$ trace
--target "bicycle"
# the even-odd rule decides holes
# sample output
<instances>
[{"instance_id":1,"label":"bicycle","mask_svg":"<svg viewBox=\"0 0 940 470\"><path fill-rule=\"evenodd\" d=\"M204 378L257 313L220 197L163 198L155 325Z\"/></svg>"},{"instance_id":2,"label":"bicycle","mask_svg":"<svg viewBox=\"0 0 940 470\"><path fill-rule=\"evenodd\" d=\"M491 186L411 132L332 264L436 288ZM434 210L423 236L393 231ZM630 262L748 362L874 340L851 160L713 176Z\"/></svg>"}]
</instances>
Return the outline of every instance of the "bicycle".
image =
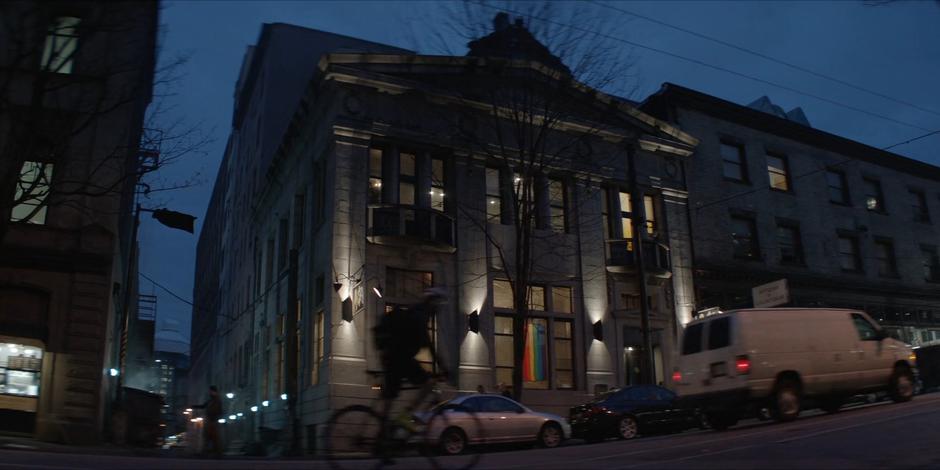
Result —
<instances>
[{"instance_id":1,"label":"bicycle","mask_svg":"<svg viewBox=\"0 0 940 470\"><path fill-rule=\"evenodd\" d=\"M484 443L483 426L473 411L461 406L440 401L442 397L441 390L436 387L424 403L428 410L414 413L409 427L376 411L375 405L381 403L381 398L373 399L372 406L362 405L351 405L336 411L328 422L325 435L325 456L333 469L360 468L382 468L394 458L407 457L409 451L415 451L428 459L432 468L441 469L468 470L477 464L481 456L477 449L471 449L469 445ZM377 377L383 375L383 371L366 371L370 376ZM402 390L414 390L419 387L402 387ZM376 463L363 462L376 458ZM440 380L441 376L434 376L433 380Z\"/></svg>"}]
</instances>

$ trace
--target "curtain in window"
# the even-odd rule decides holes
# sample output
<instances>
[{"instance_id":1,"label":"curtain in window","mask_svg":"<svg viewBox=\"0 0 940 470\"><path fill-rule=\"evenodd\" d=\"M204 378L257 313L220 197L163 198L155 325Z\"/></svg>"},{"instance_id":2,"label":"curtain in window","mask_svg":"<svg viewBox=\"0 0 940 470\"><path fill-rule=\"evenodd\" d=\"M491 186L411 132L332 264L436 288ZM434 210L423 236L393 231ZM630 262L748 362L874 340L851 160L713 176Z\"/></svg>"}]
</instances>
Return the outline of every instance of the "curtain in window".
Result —
<instances>
[{"instance_id":1,"label":"curtain in window","mask_svg":"<svg viewBox=\"0 0 940 470\"><path fill-rule=\"evenodd\" d=\"M547 368L548 364L547 355L547 328L546 321L541 319L534 319L529 322L527 330L525 349L523 360L523 379L527 382L535 382L547 380Z\"/></svg>"}]
</instances>

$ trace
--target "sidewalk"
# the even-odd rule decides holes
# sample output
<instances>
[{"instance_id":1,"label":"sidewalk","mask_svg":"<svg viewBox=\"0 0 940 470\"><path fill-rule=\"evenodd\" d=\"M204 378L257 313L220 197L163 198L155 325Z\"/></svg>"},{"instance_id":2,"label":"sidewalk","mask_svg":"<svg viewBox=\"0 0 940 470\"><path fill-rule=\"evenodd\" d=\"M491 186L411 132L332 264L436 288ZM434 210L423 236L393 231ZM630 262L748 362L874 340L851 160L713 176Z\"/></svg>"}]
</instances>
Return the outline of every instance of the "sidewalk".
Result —
<instances>
[{"instance_id":1,"label":"sidewalk","mask_svg":"<svg viewBox=\"0 0 940 470\"><path fill-rule=\"evenodd\" d=\"M189 456L184 449L178 448L166 450L158 448L140 448L103 443L96 445L84 446L68 445L41 441L27 437L0 435L0 450L17 450L62 453L121 456L156 457L185 457Z\"/></svg>"}]
</instances>

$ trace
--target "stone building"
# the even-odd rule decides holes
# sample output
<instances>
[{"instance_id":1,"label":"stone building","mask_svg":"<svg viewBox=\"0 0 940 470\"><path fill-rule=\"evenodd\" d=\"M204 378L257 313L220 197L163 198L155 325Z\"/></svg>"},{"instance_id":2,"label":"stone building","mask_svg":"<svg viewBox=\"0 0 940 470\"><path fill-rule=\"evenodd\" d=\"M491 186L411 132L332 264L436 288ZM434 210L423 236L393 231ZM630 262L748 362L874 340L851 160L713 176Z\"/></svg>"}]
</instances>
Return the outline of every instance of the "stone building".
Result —
<instances>
[{"instance_id":1,"label":"stone building","mask_svg":"<svg viewBox=\"0 0 940 470\"><path fill-rule=\"evenodd\" d=\"M105 436L120 377L121 332L126 314L136 308L136 254L133 248L133 197L140 165L145 164L140 147L145 110L151 101L156 51L158 4L154 1L112 3L77 1L73 2L3 2L0 6L0 96L0 340L0 429L68 443L96 442Z\"/></svg>"},{"instance_id":2,"label":"stone building","mask_svg":"<svg viewBox=\"0 0 940 470\"><path fill-rule=\"evenodd\" d=\"M940 339L940 259L937 254L940 237L940 168L812 128L799 108L786 113L764 97L746 107L673 84L667 83L640 106L644 111L678 125L701 141L688 167L687 180L691 206L697 308L719 307L723 309L752 306L752 287L785 278L789 285L791 306L820 306L864 309L903 340L915 345Z\"/></svg>"},{"instance_id":3,"label":"stone building","mask_svg":"<svg viewBox=\"0 0 940 470\"><path fill-rule=\"evenodd\" d=\"M322 56L269 160L229 147L219 175L229 194L246 200L236 209L214 195L209 211L219 225L201 235L200 254L230 252L231 240L244 239L244 247L219 261L241 267L218 270L218 278L206 278L198 271L195 298L214 295L199 290L218 285L218 309L213 332L192 344L214 344L220 370L195 372L200 360L194 355L194 381L218 383L230 397L228 412L245 415L225 424L230 439L250 440L258 427L288 430L312 451L318 431L333 409L374 398L373 379L365 371L380 368L370 330L391 307L416 301L426 286L446 288L449 298L428 328L460 391L507 382L512 370L512 296L503 265L513 257L511 214L521 180L510 161L480 153L457 134L487 126L479 105L480 91L523 76L556 86L568 82L567 69L518 22L472 44L468 57L424 56L401 51L330 53ZM536 234L525 380L524 402L537 408L562 412L602 390L635 382L640 344L640 289L635 264L634 223L647 265L656 381L667 381L679 324L689 321L693 305L684 168L697 140L619 99L576 83L564 92L575 94L586 106L568 111L550 138L581 135L580 145L531 177ZM631 151L638 184L627 177ZM258 96L251 106L267 106L266 98ZM242 143L253 138L233 132ZM197 301L194 317L204 313ZM238 180L239 172L255 176Z\"/></svg>"}]
</instances>

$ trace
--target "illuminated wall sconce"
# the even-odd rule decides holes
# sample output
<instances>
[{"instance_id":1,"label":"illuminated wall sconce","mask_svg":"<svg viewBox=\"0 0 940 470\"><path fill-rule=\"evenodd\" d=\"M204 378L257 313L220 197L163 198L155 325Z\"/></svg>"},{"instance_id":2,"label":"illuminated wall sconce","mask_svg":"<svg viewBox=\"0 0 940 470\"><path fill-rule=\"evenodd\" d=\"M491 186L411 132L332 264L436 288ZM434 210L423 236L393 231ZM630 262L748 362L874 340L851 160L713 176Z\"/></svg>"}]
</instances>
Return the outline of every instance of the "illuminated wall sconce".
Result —
<instances>
[{"instance_id":1,"label":"illuminated wall sconce","mask_svg":"<svg viewBox=\"0 0 940 470\"><path fill-rule=\"evenodd\" d=\"M373 292L380 298L383 298L382 289L381 290L381 285L377 285L372 288Z\"/></svg>"},{"instance_id":2,"label":"illuminated wall sconce","mask_svg":"<svg viewBox=\"0 0 940 470\"><path fill-rule=\"evenodd\" d=\"M343 287L343 283L339 282L334 282L333 285L334 290L338 293L342 288Z\"/></svg>"},{"instance_id":3,"label":"illuminated wall sconce","mask_svg":"<svg viewBox=\"0 0 940 470\"><path fill-rule=\"evenodd\" d=\"M352 307L353 307L351 298L347 297L346 299L342 301L342 318L345 322L350 323L353 319L353 314Z\"/></svg>"},{"instance_id":4,"label":"illuminated wall sconce","mask_svg":"<svg viewBox=\"0 0 940 470\"><path fill-rule=\"evenodd\" d=\"M479 314L477 310L475 310L468 315L468 327L471 332L475 333L479 333Z\"/></svg>"},{"instance_id":5,"label":"illuminated wall sconce","mask_svg":"<svg viewBox=\"0 0 940 470\"><path fill-rule=\"evenodd\" d=\"M593 336L595 340L603 342L603 325L601 320L599 320L593 324Z\"/></svg>"}]
</instances>

